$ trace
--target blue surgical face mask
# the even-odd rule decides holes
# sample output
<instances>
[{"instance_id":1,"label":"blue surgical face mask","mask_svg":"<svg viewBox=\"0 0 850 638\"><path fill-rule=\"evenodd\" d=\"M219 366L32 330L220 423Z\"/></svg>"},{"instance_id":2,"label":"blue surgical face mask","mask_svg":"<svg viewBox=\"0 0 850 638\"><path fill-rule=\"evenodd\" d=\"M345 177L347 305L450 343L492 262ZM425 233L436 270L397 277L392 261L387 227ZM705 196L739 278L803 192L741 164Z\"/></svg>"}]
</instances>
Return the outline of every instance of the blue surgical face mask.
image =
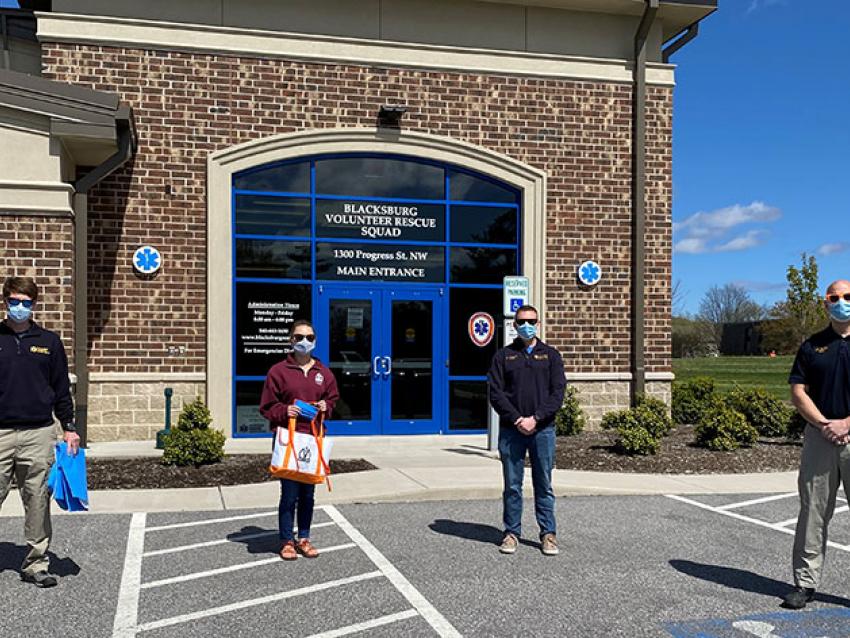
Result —
<instances>
[{"instance_id":1,"label":"blue surgical face mask","mask_svg":"<svg viewBox=\"0 0 850 638\"><path fill-rule=\"evenodd\" d=\"M293 343L293 347L295 351L304 354L308 354L314 350L315 346L315 341L310 341L306 339L302 339Z\"/></svg>"},{"instance_id":2,"label":"blue surgical face mask","mask_svg":"<svg viewBox=\"0 0 850 638\"><path fill-rule=\"evenodd\" d=\"M828 311L831 318L838 322L844 323L846 322L850 322L850 302L840 298L836 303L828 303Z\"/></svg>"},{"instance_id":3,"label":"blue surgical face mask","mask_svg":"<svg viewBox=\"0 0 850 638\"><path fill-rule=\"evenodd\" d=\"M28 321L32 315L32 308L26 308L22 303L14 306L7 306L8 310L8 316L15 321L21 323Z\"/></svg>"},{"instance_id":4,"label":"blue surgical face mask","mask_svg":"<svg viewBox=\"0 0 850 638\"><path fill-rule=\"evenodd\" d=\"M536 325L532 325L528 323L522 323L517 326L517 332L522 338L526 340L530 340L534 338L537 333L537 329Z\"/></svg>"}]
</instances>

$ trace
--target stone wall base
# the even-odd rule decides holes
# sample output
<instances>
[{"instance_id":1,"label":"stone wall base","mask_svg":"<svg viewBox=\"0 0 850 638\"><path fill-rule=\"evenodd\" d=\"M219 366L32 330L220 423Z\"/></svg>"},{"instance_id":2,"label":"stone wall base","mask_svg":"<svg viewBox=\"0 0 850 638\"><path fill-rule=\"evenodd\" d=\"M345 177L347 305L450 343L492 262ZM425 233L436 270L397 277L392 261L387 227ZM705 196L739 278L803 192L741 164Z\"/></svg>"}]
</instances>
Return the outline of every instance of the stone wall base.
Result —
<instances>
[{"instance_id":1,"label":"stone wall base","mask_svg":"<svg viewBox=\"0 0 850 638\"><path fill-rule=\"evenodd\" d=\"M581 406L587 418L587 430L599 430L602 418L607 413L614 410L626 409L630 407L631 380L621 380L613 381L609 380L601 381L576 380L567 382L577 388ZM669 406L671 402L672 388L670 381L648 381L646 384L647 394L662 400Z\"/></svg>"},{"instance_id":2,"label":"stone wall base","mask_svg":"<svg viewBox=\"0 0 850 638\"><path fill-rule=\"evenodd\" d=\"M128 440L153 440L165 424L165 404L164 389L169 386L173 390L171 415L172 425L176 425L180 412L185 404L199 396L206 397L205 382L177 382L165 381L145 382L129 381L90 382L88 416L88 439L93 442Z\"/></svg>"}]
</instances>

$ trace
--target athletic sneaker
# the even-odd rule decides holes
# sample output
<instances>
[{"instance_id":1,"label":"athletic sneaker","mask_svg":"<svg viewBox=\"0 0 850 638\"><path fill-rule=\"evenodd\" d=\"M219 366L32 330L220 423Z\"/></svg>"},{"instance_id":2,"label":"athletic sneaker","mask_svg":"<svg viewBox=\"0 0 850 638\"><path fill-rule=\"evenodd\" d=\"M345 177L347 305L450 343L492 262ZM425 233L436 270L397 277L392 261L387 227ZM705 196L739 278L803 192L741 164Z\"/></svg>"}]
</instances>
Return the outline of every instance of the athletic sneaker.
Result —
<instances>
[{"instance_id":1,"label":"athletic sneaker","mask_svg":"<svg viewBox=\"0 0 850 638\"><path fill-rule=\"evenodd\" d=\"M807 603L813 600L815 592L815 588L806 588L795 586L795 588L784 596L782 606L789 609L801 609L805 607Z\"/></svg>"},{"instance_id":2,"label":"athletic sneaker","mask_svg":"<svg viewBox=\"0 0 850 638\"><path fill-rule=\"evenodd\" d=\"M57 578L46 571L40 571L33 574L25 573L21 574L21 579L25 582L33 584L40 588L48 588L56 586L58 582Z\"/></svg>"},{"instance_id":3,"label":"athletic sneaker","mask_svg":"<svg viewBox=\"0 0 850 638\"><path fill-rule=\"evenodd\" d=\"M513 554L516 552L518 545L518 539L514 534L510 533L506 533L500 546L499 551L504 554Z\"/></svg>"},{"instance_id":4,"label":"athletic sneaker","mask_svg":"<svg viewBox=\"0 0 850 638\"><path fill-rule=\"evenodd\" d=\"M559 555L559 551L555 534L548 533L543 535L541 542L541 550L544 555L551 556Z\"/></svg>"}]
</instances>

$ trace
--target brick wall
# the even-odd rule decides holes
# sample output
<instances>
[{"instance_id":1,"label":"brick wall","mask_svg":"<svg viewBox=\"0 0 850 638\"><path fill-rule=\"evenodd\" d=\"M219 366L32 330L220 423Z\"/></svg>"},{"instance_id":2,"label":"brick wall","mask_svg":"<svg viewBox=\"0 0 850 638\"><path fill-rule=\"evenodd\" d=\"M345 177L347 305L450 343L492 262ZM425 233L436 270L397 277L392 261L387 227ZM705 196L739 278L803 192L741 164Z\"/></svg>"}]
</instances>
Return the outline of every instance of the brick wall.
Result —
<instances>
[{"instance_id":1,"label":"brick wall","mask_svg":"<svg viewBox=\"0 0 850 638\"><path fill-rule=\"evenodd\" d=\"M388 102L407 104L404 126L408 129L455 138L486 147L548 172L548 340L563 351L569 371L628 372L630 347L631 87L625 84L326 64L60 44L44 44L45 76L119 94L134 109L141 147L132 163L99 186L90 196L92 370L97 371L132 371L197 372L204 370L205 292L205 159L213 151L250 140L296 130L349 126L373 126L379 106ZM672 88L650 87L648 105L647 368L651 371L670 371L671 140ZM137 245L150 242L164 248L168 264L159 278L150 282L137 279L130 269L129 255ZM605 279L593 290L581 290L573 273L577 264L587 258L598 258L605 269ZM186 356L168 357L167 345L186 346Z\"/></svg>"},{"instance_id":2,"label":"brick wall","mask_svg":"<svg viewBox=\"0 0 850 638\"><path fill-rule=\"evenodd\" d=\"M73 364L73 287L72 283L74 254L73 247L73 221L69 218L20 215L1 215L0 220L0 278L4 279L9 276L31 276L39 286L39 298L34 318L42 326L58 333L62 339L71 365Z\"/></svg>"}]
</instances>

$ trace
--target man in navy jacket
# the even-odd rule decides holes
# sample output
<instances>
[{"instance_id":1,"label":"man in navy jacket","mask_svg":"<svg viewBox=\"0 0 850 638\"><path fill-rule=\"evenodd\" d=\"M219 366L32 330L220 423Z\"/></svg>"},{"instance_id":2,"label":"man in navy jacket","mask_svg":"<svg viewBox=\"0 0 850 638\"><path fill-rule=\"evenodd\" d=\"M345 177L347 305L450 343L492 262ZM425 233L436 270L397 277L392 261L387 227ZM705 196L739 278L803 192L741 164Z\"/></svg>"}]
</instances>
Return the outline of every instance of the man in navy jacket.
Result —
<instances>
[{"instance_id":1,"label":"man in navy jacket","mask_svg":"<svg viewBox=\"0 0 850 638\"><path fill-rule=\"evenodd\" d=\"M540 529L541 549L544 555L558 555L554 506L555 500L551 480L555 451L554 416L562 405L566 386L563 362L560 352L536 338L540 327L538 311L532 306L523 306L516 311L515 324L519 337L510 345L499 350L494 357L488 375L490 400L500 419L499 450L504 476L503 508L504 538L499 551L510 555L516 551L521 531L522 507L522 486L526 453L530 455L536 519Z\"/></svg>"},{"instance_id":2,"label":"man in navy jacket","mask_svg":"<svg viewBox=\"0 0 850 638\"><path fill-rule=\"evenodd\" d=\"M0 325L0 507L6 498L14 472L25 509L25 537L29 549L21 569L21 579L40 587L51 587L57 584L56 578L48 573L47 551L51 539L50 496L47 487L47 478L54 459L54 448L57 438L54 423L54 414L61 424L69 451L75 455L80 443L73 422L74 412L70 389L67 359L63 345L58 335L42 328L31 320L38 297L38 288L32 279L23 277L7 278L3 286L3 300L8 315Z\"/></svg>"}]
</instances>

